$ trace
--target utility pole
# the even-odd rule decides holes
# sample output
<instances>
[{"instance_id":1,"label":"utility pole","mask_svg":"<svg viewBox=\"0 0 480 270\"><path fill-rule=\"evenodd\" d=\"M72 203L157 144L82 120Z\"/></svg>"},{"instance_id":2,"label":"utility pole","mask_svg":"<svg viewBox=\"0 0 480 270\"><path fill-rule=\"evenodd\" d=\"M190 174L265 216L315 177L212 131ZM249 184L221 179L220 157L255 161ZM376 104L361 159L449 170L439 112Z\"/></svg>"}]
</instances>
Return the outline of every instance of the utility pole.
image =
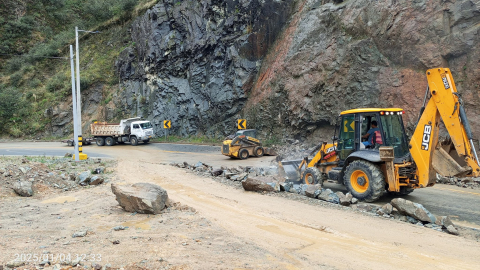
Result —
<instances>
[{"instance_id":1,"label":"utility pole","mask_svg":"<svg viewBox=\"0 0 480 270\"><path fill-rule=\"evenodd\" d=\"M82 136L82 132L81 111L81 106L80 85L80 73L79 54L79 50L78 31L78 27L75 27L76 43L76 74L77 72L76 81L76 88L77 96L76 94L77 114L77 125L78 131L77 135L74 139L75 142L76 140L78 145L78 136Z\"/></svg>"},{"instance_id":2,"label":"utility pole","mask_svg":"<svg viewBox=\"0 0 480 270\"><path fill-rule=\"evenodd\" d=\"M79 51L79 39L78 32L99 33L101 32L97 31L93 31L79 30L78 27L75 27L76 47L76 74L77 72L76 81L76 95L71 98L76 100L76 108L74 108L74 117L76 111L76 118L77 122L74 121L74 125L77 129L77 133L74 136L74 141L76 141L75 146L75 160L78 161L78 159L82 160L87 159L87 155L82 153L82 143L83 139L82 132L81 109L81 98L80 91L81 93L80 84L80 74ZM73 81L72 84L73 87Z\"/></svg>"},{"instance_id":3,"label":"utility pole","mask_svg":"<svg viewBox=\"0 0 480 270\"><path fill-rule=\"evenodd\" d=\"M78 133L77 112L77 103L76 98L75 79L74 67L73 50L73 45L70 45L70 55L71 71L72 91L73 114L73 118L74 124L73 122L74 132L74 137L73 141L74 145L75 152L74 150L75 157L75 161L79 162L79 156L78 143L77 139L78 137Z\"/></svg>"}]
</instances>

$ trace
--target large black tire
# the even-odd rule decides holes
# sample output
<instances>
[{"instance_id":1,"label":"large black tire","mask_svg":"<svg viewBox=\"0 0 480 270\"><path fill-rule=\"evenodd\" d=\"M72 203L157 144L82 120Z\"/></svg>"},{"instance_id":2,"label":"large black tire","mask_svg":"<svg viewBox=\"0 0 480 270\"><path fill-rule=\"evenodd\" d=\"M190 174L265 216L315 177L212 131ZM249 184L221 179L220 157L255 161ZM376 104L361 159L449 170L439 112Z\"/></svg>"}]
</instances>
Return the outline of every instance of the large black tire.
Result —
<instances>
[{"instance_id":1,"label":"large black tire","mask_svg":"<svg viewBox=\"0 0 480 270\"><path fill-rule=\"evenodd\" d=\"M138 139L135 137L131 137L130 139L131 145L135 146L138 145Z\"/></svg>"},{"instance_id":2,"label":"large black tire","mask_svg":"<svg viewBox=\"0 0 480 270\"><path fill-rule=\"evenodd\" d=\"M107 137L105 140L105 144L108 146L112 146L115 145L115 139L112 137Z\"/></svg>"},{"instance_id":3,"label":"large black tire","mask_svg":"<svg viewBox=\"0 0 480 270\"><path fill-rule=\"evenodd\" d=\"M355 160L347 166L344 176L344 182L347 189L354 197L360 200L368 202L372 202L377 200L386 192L385 187L385 178L383 173L380 168L376 165L367 161L361 160Z\"/></svg>"},{"instance_id":4,"label":"large black tire","mask_svg":"<svg viewBox=\"0 0 480 270\"><path fill-rule=\"evenodd\" d=\"M67 145L70 146L75 146L73 141L67 141Z\"/></svg>"},{"instance_id":5,"label":"large black tire","mask_svg":"<svg viewBox=\"0 0 480 270\"><path fill-rule=\"evenodd\" d=\"M256 157L262 157L264 154L264 148L260 146L258 146L254 148L254 153Z\"/></svg>"},{"instance_id":6,"label":"large black tire","mask_svg":"<svg viewBox=\"0 0 480 270\"><path fill-rule=\"evenodd\" d=\"M325 180L322 172L319 171L318 168L314 167L310 167L305 170L302 177L302 180L304 184L312 185L317 184L323 185L324 180Z\"/></svg>"},{"instance_id":7,"label":"large black tire","mask_svg":"<svg viewBox=\"0 0 480 270\"><path fill-rule=\"evenodd\" d=\"M246 149L241 149L239 152L239 158L243 160L248 158L249 156L248 150Z\"/></svg>"},{"instance_id":8,"label":"large black tire","mask_svg":"<svg viewBox=\"0 0 480 270\"><path fill-rule=\"evenodd\" d=\"M146 139L148 140L143 140L143 142L144 144L148 144L150 140L151 139Z\"/></svg>"},{"instance_id":9,"label":"large black tire","mask_svg":"<svg viewBox=\"0 0 480 270\"><path fill-rule=\"evenodd\" d=\"M98 137L97 136L96 141L97 146L104 146L105 144L105 139L102 137Z\"/></svg>"}]
</instances>

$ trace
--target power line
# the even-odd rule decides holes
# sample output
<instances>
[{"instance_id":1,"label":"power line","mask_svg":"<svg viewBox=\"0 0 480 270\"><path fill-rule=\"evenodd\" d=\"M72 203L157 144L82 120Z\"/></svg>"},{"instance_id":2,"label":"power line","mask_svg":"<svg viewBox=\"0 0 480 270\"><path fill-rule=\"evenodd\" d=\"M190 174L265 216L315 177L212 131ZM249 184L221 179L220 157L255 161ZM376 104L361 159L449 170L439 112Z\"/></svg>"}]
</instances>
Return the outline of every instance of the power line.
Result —
<instances>
[{"instance_id":1,"label":"power line","mask_svg":"<svg viewBox=\"0 0 480 270\"><path fill-rule=\"evenodd\" d=\"M24 55L8 54L0 53L0 55L7 56L12 56L25 57L40 58L57 59L70 59L67 57L56 57L40 56Z\"/></svg>"}]
</instances>

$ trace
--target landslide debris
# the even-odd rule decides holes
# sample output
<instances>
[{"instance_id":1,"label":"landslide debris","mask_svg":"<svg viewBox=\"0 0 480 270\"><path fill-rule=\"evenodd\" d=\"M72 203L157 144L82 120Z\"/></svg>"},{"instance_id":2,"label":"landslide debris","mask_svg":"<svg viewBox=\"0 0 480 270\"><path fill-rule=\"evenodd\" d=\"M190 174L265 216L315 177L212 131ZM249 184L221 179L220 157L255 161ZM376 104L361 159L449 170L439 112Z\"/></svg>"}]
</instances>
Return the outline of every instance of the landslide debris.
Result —
<instances>
[{"instance_id":1,"label":"landslide debris","mask_svg":"<svg viewBox=\"0 0 480 270\"><path fill-rule=\"evenodd\" d=\"M232 168L223 167L215 169L211 166L201 162L194 164L182 163L171 163L170 165L190 171L198 175L219 180L223 183L232 184L247 191L254 191L266 194L292 193L336 205L346 207L352 210L370 214L376 216L409 223L443 232L449 233L453 235L460 235L459 231L448 216L437 216L428 211L423 205L401 198L393 198L391 202L381 206L369 203L364 203L353 197L351 193L334 192L330 189L326 189L321 185L314 185L296 184L292 182L285 182L285 178L279 176L277 166L271 166L266 168L249 166L245 167L240 166ZM468 230L463 227L462 230Z\"/></svg>"},{"instance_id":2,"label":"landslide debris","mask_svg":"<svg viewBox=\"0 0 480 270\"><path fill-rule=\"evenodd\" d=\"M29 157L0 157L0 198L14 197L16 196L29 197L44 196L51 193L61 192L78 189L83 186L96 185L109 181L111 169L105 172L107 168L116 166L115 161L96 159L89 159L77 163L70 158L54 157Z\"/></svg>"}]
</instances>

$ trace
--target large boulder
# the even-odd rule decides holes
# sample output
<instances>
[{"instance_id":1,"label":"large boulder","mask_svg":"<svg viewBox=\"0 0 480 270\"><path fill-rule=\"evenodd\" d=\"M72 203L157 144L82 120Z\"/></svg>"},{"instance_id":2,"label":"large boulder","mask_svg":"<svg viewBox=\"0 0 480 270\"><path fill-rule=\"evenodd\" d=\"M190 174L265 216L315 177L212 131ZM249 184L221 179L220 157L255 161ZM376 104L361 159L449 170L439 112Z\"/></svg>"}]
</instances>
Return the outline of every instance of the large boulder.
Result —
<instances>
[{"instance_id":1,"label":"large boulder","mask_svg":"<svg viewBox=\"0 0 480 270\"><path fill-rule=\"evenodd\" d=\"M424 222L435 223L436 219L434 215L429 212L423 205L416 203L400 198L396 198L391 201L392 206L396 208L400 213L404 214Z\"/></svg>"},{"instance_id":2,"label":"large boulder","mask_svg":"<svg viewBox=\"0 0 480 270\"><path fill-rule=\"evenodd\" d=\"M126 186L115 184L111 184L112 192L116 195L116 199L119 203L122 208L129 212L135 212L147 214L158 214L165 208L165 204L168 198L167 191L160 186L148 183L137 183L131 186Z\"/></svg>"},{"instance_id":3,"label":"large boulder","mask_svg":"<svg viewBox=\"0 0 480 270\"><path fill-rule=\"evenodd\" d=\"M249 177L245 180L241 182L243 187L246 191L269 191L267 192L276 191L280 191L280 186L277 180L272 176L259 176L255 177Z\"/></svg>"},{"instance_id":4,"label":"large boulder","mask_svg":"<svg viewBox=\"0 0 480 270\"><path fill-rule=\"evenodd\" d=\"M28 197L33 196L33 194L32 183L28 181L17 181L19 182L15 182L13 186L14 191L19 195L23 197Z\"/></svg>"}]
</instances>

